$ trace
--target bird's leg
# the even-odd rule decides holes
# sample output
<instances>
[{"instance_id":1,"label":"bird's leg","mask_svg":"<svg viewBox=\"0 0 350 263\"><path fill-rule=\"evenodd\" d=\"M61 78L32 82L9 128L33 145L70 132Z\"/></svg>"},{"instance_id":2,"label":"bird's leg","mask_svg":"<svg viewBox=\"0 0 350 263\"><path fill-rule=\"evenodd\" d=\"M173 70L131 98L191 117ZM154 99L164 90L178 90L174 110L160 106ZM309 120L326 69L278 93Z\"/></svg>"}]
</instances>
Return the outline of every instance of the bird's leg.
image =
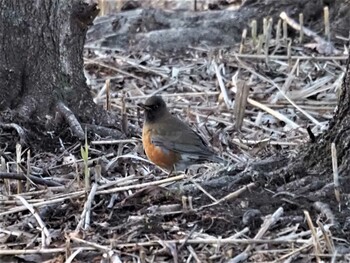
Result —
<instances>
[{"instance_id":1,"label":"bird's leg","mask_svg":"<svg viewBox=\"0 0 350 263\"><path fill-rule=\"evenodd\" d=\"M169 176L174 173L175 173L176 176L177 173L176 168L175 164L174 164L171 169L168 175Z\"/></svg>"},{"instance_id":2,"label":"bird's leg","mask_svg":"<svg viewBox=\"0 0 350 263\"><path fill-rule=\"evenodd\" d=\"M174 170L175 166L173 166L170 170L168 174L168 177L170 177Z\"/></svg>"}]
</instances>

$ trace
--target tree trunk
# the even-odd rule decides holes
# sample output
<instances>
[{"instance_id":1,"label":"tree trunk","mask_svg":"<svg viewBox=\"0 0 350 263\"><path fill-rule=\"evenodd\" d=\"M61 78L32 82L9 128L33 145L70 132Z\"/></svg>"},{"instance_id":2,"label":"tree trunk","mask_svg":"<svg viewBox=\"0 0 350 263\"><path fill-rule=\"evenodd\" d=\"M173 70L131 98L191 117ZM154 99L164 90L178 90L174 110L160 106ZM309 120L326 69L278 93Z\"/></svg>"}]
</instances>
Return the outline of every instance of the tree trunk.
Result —
<instances>
[{"instance_id":1,"label":"tree trunk","mask_svg":"<svg viewBox=\"0 0 350 263\"><path fill-rule=\"evenodd\" d=\"M10 109L14 110L22 120L23 125L28 128L35 123L43 128L42 124L49 124L46 128L52 128L53 120L65 119L72 128L74 134L81 138L83 129L79 126L79 122L112 125L115 121L94 103L83 73L83 49L87 30L98 12L96 5L90 5L84 4L80 1L68 1L56 0L40 1L0 0L0 33L2 37L0 48L0 110ZM60 112L64 118L55 118L56 112ZM61 124L56 122L54 127L61 130ZM71 120L77 117L76 128Z\"/></svg>"},{"instance_id":2,"label":"tree trunk","mask_svg":"<svg viewBox=\"0 0 350 263\"><path fill-rule=\"evenodd\" d=\"M334 143L337 151L337 158L342 188L344 193L349 193L350 185L350 154L349 150L350 144L350 66L350 54L346 66L346 72L343 81L341 93L336 111L332 120L329 125L329 130L320 136L319 137L316 142L309 145L307 150L301 153L302 157L301 161L303 162L304 166L310 169L316 170L322 174L328 176L327 180L332 182L333 178L329 175L332 173L332 167L331 144Z\"/></svg>"}]
</instances>

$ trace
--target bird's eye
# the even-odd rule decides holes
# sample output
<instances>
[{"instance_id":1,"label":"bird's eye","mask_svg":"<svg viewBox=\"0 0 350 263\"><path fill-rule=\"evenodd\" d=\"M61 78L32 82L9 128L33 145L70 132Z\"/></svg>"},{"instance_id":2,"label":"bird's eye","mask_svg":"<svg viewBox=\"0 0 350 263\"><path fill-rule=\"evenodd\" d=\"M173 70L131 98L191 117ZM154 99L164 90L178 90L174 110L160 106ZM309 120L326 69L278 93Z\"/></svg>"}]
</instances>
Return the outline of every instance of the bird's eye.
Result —
<instances>
[{"instance_id":1,"label":"bird's eye","mask_svg":"<svg viewBox=\"0 0 350 263\"><path fill-rule=\"evenodd\" d=\"M158 103L157 105L156 103L153 107L154 109L158 109L159 107Z\"/></svg>"}]
</instances>

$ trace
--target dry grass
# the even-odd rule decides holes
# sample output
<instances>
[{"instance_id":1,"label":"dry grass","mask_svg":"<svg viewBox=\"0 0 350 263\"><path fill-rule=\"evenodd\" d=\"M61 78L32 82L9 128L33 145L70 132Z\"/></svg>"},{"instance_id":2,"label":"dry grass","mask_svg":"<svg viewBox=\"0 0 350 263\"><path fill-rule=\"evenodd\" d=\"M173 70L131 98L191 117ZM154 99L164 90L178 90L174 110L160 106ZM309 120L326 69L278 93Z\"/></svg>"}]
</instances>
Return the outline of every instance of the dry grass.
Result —
<instances>
[{"instance_id":1,"label":"dry grass","mask_svg":"<svg viewBox=\"0 0 350 263\"><path fill-rule=\"evenodd\" d=\"M306 49L294 41L288 57L289 40L273 36L269 41L267 49L258 50L250 37L245 40L242 53L238 52L240 45L224 50L207 50L203 48L189 48L186 55L174 57L145 54L124 54L110 50L90 49L85 58L86 75L96 102L122 118L123 127L116 127L127 131L129 138L116 140L95 138L89 145L89 166L95 182L90 189L85 189L79 178L83 175L84 166L80 154L80 144L73 145L60 156L45 156L49 159L55 159L47 168L53 179L65 186L44 188L28 181L28 188L18 195L11 190L12 182L8 182L7 195L2 195L0 216L7 220L1 224L0 233L2 242L0 255L15 255L29 261L44 262L45 258L56 258L57 262L64 262L62 255L66 255L66 262L78 262L73 259L79 256L83 262L103 262L102 258L111 262L231 262L247 261L256 262L292 262L297 258L321 261L349 260L349 254L337 252L333 243L340 242L330 231L332 221L314 223L305 210L308 228L300 228L300 221L292 222L282 207L271 208L271 213L256 216L264 222L255 231L252 225L237 224L218 219L227 212L226 203L236 201L243 195L258 186L252 182L238 189L230 189L225 195L219 191L210 191L201 186L202 182L218 175L218 166L212 164L167 178L165 173L152 165L144 156L140 140L142 117L136 104L155 94L163 95L172 112L187 122L203 136L217 152L236 166L245 166L257 159L279 153L294 153L310 139L306 130L308 126L315 136L327 128L327 123L332 117L344 72L344 62L347 57L342 55L323 56ZM45 155L32 156L18 152L19 162L2 164L2 169L9 171L22 160L28 160L27 169L38 169ZM183 185L191 185L201 193L197 195L175 196L170 185L180 181L179 188ZM217 226L215 231L206 232L205 216L215 224L226 222L229 227ZM250 211L242 198L239 209ZM248 96L236 95L244 86ZM304 214L296 213L295 217L303 219ZM327 208L319 208L320 214ZM241 215L235 221L241 222ZM234 110L237 103L241 106Z\"/></svg>"}]
</instances>

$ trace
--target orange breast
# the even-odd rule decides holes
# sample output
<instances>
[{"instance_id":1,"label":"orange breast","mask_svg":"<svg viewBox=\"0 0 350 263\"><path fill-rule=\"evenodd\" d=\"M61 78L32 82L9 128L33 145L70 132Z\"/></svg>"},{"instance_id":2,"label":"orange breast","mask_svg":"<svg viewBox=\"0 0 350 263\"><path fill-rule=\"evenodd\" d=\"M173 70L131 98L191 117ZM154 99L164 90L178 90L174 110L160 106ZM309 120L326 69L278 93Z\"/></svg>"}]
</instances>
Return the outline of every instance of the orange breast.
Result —
<instances>
[{"instance_id":1,"label":"orange breast","mask_svg":"<svg viewBox=\"0 0 350 263\"><path fill-rule=\"evenodd\" d=\"M153 145L151 141L151 136L152 130L153 129L144 127L143 129L142 138L143 146L146 154L149 160L153 162L155 164L163 168L168 170L172 170L174 166L175 163L179 160L180 160L180 156L174 152L165 150L162 150L162 148L158 146Z\"/></svg>"}]
</instances>

